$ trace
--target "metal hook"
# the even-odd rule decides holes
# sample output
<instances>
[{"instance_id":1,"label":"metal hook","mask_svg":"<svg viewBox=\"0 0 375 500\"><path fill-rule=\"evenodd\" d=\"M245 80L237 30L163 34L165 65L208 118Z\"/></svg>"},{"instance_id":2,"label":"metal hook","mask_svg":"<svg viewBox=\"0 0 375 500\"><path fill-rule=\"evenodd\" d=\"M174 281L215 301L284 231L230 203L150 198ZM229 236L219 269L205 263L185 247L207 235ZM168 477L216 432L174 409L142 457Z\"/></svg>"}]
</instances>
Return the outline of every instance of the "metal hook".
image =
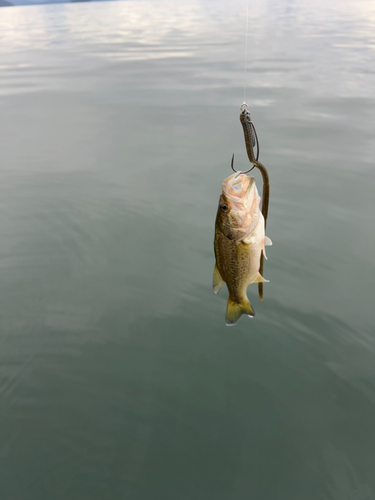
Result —
<instances>
[{"instance_id":1,"label":"metal hook","mask_svg":"<svg viewBox=\"0 0 375 500\"><path fill-rule=\"evenodd\" d=\"M255 166L256 165L251 166L253 167L248 170L249 171L242 172L244 171L236 171L234 168L234 154L233 154L231 162L231 169L236 173L242 174L246 174L250 172Z\"/></svg>"}]
</instances>

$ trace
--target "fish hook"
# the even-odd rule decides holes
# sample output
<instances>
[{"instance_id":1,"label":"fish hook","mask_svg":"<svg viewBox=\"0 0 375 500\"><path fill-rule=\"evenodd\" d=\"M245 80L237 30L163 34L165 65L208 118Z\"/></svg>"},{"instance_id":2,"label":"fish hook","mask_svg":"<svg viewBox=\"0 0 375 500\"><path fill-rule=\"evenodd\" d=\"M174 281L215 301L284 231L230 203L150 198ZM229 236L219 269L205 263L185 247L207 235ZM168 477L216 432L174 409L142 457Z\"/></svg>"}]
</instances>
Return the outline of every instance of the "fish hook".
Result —
<instances>
[{"instance_id":1,"label":"fish hook","mask_svg":"<svg viewBox=\"0 0 375 500\"><path fill-rule=\"evenodd\" d=\"M249 170L244 172L240 171L236 171L234 168L234 154L233 154L231 162L231 169L236 173L238 172L240 174L245 174L250 172L255 166L254 164Z\"/></svg>"}]
</instances>

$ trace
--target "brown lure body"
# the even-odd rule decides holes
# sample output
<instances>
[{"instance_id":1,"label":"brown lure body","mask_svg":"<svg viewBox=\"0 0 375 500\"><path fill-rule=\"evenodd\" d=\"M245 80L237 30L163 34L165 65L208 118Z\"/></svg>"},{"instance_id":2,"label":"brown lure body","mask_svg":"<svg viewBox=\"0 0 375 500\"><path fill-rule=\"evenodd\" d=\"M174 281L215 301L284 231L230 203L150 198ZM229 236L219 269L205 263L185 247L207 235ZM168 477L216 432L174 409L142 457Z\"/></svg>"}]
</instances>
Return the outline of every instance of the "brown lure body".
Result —
<instances>
[{"instance_id":1,"label":"brown lure body","mask_svg":"<svg viewBox=\"0 0 375 500\"><path fill-rule=\"evenodd\" d=\"M259 169L262 175L263 182L262 205L262 214L264 218L264 224L266 229L266 226L268 213L270 186L268 172L264 165L255 157L254 151L255 137L257 140L255 129L250 117L250 113L248 112L247 107L240 113L240 120L243 127L246 149L249 160L253 165ZM258 290L260 299L263 300L263 283L258 283ZM263 255L261 255L260 266L260 273L263 274Z\"/></svg>"}]
</instances>

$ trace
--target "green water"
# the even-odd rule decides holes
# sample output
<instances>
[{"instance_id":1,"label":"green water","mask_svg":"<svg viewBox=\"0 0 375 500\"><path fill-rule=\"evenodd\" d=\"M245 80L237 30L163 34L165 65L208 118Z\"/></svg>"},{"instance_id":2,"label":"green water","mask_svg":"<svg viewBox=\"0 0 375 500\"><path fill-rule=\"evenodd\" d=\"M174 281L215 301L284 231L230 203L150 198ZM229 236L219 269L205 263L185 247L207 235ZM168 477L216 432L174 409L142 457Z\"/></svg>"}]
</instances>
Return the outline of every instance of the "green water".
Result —
<instances>
[{"instance_id":1,"label":"green water","mask_svg":"<svg viewBox=\"0 0 375 500\"><path fill-rule=\"evenodd\" d=\"M0 268L0 500L375 500L375 389L374 252L375 8L373 2L251 2L246 97L261 143L260 160L269 168L271 191L267 234L273 241L265 267L264 302L258 301L256 284L247 289L257 317L241 319L235 328L225 327L226 289L216 296L212 292L214 218L223 179L229 175L233 151L237 168L248 168L238 110L243 98L246 1L120 2L7 8L0 10Z\"/></svg>"}]
</instances>

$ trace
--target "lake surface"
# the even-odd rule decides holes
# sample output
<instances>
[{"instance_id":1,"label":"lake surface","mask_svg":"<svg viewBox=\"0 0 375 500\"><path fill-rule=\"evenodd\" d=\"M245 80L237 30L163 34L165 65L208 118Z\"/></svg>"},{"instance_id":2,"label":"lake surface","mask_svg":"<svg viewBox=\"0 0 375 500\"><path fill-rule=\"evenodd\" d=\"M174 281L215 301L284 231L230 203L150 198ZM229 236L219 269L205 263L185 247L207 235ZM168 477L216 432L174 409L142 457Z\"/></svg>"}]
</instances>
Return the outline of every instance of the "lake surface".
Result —
<instances>
[{"instance_id":1,"label":"lake surface","mask_svg":"<svg viewBox=\"0 0 375 500\"><path fill-rule=\"evenodd\" d=\"M238 170L249 168L238 111L243 100L246 1L190 1L186 2L138 1L0 8L0 259L1 273L0 288L0 499L9 500L374 500L375 496L375 255L374 251L375 5L372 1L255 1L250 5L246 96L261 144L260 159L269 169L271 189L267 235L273 240L265 266L264 302L259 301L256 284L249 287L248 295L257 315L252 320L244 316L234 328L225 327L226 288L216 297L212 291L214 221L222 180L229 175L232 153ZM255 172L259 191L262 178Z\"/></svg>"}]
</instances>

